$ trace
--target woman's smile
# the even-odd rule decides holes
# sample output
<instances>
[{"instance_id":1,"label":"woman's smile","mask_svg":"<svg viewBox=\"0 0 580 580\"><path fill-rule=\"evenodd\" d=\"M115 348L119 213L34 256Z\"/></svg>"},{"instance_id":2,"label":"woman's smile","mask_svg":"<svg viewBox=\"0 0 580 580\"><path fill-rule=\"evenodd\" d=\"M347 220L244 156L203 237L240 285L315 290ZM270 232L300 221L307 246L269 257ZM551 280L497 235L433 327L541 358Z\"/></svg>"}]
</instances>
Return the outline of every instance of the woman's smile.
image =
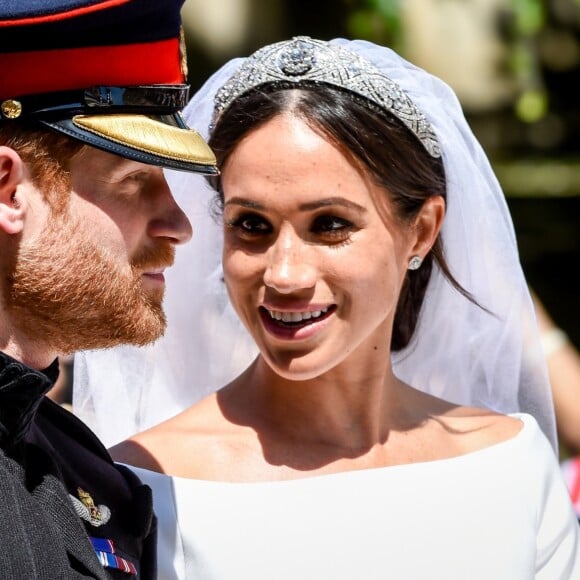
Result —
<instances>
[{"instance_id":1,"label":"woman's smile","mask_svg":"<svg viewBox=\"0 0 580 580\"><path fill-rule=\"evenodd\" d=\"M325 307L309 310L293 311L287 310L283 311L277 310L272 310L265 307L260 307L260 316L266 331L270 334L279 339L286 340L304 340L312 336L324 328L327 324L328 320L336 310L336 305L330 305Z\"/></svg>"}]
</instances>

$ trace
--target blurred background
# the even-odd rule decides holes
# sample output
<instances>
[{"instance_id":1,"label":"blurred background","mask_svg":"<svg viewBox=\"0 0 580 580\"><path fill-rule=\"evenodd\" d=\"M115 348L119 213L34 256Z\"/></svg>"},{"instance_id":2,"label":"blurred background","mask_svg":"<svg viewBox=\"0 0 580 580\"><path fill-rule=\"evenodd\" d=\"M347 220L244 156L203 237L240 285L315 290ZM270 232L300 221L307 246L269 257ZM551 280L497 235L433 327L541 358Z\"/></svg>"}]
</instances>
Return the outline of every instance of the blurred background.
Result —
<instances>
[{"instance_id":1,"label":"blurred background","mask_svg":"<svg viewBox=\"0 0 580 580\"><path fill-rule=\"evenodd\" d=\"M564 331L577 350L580 346L580 316L578 283L575 274L580 264L580 33L580 0L186 0L182 13L186 34L190 82L194 91L216 69L233 56L245 56L262 45L301 34L326 39L342 36L370 40L393 48L409 60L447 81L455 90L472 127L489 156L505 192L514 221L523 267L529 282L556 325ZM580 410L580 358L576 355L574 379L567 378L566 387L577 391L577 403L566 399L566 404ZM571 451L580 454L580 428L575 438L563 437L573 443ZM580 414L571 422L580 427Z\"/></svg>"}]
</instances>

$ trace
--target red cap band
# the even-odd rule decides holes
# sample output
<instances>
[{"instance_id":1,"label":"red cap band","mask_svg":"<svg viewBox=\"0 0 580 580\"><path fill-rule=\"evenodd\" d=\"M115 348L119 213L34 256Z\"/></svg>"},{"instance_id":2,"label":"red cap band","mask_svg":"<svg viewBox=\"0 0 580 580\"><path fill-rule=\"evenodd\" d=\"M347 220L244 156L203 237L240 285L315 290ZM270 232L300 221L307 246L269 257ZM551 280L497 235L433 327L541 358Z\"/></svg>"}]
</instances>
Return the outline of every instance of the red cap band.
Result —
<instances>
[{"instance_id":1,"label":"red cap band","mask_svg":"<svg viewBox=\"0 0 580 580\"><path fill-rule=\"evenodd\" d=\"M12 98L32 94L81 89L98 85L123 86L157 84L178 84L184 82L184 76L181 66L180 43L178 38L156 42L126 45L66 49L0 54L0 68L3 72L0 94L1 99Z\"/></svg>"}]
</instances>

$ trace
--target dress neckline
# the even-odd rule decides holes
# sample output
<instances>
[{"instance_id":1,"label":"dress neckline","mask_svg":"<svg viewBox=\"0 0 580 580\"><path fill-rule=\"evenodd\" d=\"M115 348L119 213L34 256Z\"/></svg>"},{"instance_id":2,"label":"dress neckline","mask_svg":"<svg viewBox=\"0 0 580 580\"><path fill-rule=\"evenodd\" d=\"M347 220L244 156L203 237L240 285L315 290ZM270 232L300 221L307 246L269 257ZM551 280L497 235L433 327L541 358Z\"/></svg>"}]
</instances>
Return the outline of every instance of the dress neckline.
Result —
<instances>
[{"instance_id":1,"label":"dress neckline","mask_svg":"<svg viewBox=\"0 0 580 580\"><path fill-rule=\"evenodd\" d=\"M442 467L450 468L475 461L502 453L510 451L512 447L520 444L536 432L533 428L537 423L534 417L526 413L512 413L507 416L519 419L522 423L521 429L512 437L486 447L451 457L432 460L363 469L349 470L289 479L248 481L227 481L190 478L162 473L143 468L128 466L132 469L137 469L140 473L151 474L150 477L157 478L167 478L182 486L186 485L227 486L296 485L319 481L327 481L331 478L357 478L375 474L379 472L392 473L402 473L419 469L438 469Z\"/></svg>"}]
</instances>

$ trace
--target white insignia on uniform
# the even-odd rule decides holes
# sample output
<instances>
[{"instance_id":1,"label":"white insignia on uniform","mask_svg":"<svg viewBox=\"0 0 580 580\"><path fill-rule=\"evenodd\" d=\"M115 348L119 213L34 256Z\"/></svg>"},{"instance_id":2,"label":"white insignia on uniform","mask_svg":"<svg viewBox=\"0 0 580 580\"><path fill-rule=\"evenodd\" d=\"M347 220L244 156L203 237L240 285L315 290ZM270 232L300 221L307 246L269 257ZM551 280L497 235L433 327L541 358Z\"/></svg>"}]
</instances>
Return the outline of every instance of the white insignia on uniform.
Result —
<instances>
[{"instance_id":1,"label":"white insignia on uniform","mask_svg":"<svg viewBox=\"0 0 580 580\"><path fill-rule=\"evenodd\" d=\"M90 494L79 487L77 490L79 498L77 498L71 494L69 494L76 512L84 520L88 522L93 526L98 527L107 523L111 516L111 512L110 508L103 504L97 506Z\"/></svg>"}]
</instances>

